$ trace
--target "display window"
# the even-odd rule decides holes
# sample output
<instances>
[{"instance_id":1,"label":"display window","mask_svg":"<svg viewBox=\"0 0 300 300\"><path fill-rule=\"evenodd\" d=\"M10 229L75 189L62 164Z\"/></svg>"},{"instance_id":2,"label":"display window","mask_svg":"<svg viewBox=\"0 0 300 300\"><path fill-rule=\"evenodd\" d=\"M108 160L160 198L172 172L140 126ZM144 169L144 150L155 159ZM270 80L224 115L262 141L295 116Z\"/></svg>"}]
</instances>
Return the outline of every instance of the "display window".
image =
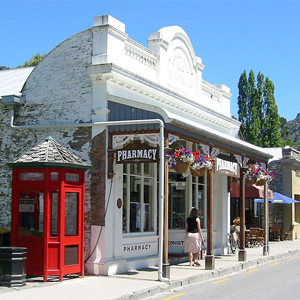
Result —
<instances>
[{"instance_id":1,"label":"display window","mask_svg":"<svg viewBox=\"0 0 300 300\"><path fill-rule=\"evenodd\" d=\"M189 175L185 176L170 169L169 172L169 229L173 229L184 230L185 226L185 221L192 207L198 208L198 214L201 221L201 228L206 228L206 216L205 212L206 208L206 175L202 176L195 176ZM195 143L179 138L175 138L173 143L170 146L171 149L179 148L187 148L196 151L201 150L199 144Z\"/></svg>"},{"instance_id":2,"label":"display window","mask_svg":"<svg viewBox=\"0 0 300 300\"><path fill-rule=\"evenodd\" d=\"M192 207L194 207L198 209L198 213L201 223L201 229L206 228L206 214L204 214L205 208L205 204L206 202L204 201L205 195L205 191L204 176L200 177L193 177L192 184Z\"/></svg>"},{"instance_id":3,"label":"display window","mask_svg":"<svg viewBox=\"0 0 300 300\"><path fill-rule=\"evenodd\" d=\"M132 164L123 164L123 233L140 232L145 232L154 231L153 212L156 195L155 186L156 188L156 164L150 163L132 163Z\"/></svg>"}]
</instances>

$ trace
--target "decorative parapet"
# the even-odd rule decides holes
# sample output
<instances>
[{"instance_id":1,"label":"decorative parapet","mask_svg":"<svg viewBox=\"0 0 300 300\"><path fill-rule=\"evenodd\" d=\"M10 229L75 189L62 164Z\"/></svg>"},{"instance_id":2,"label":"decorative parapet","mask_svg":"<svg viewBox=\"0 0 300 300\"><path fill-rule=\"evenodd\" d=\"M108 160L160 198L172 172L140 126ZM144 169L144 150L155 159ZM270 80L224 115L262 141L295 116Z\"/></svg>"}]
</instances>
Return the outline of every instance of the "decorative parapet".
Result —
<instances>
[{"instance_id":1,"label":"decorative parapet","mask_svg":"<svg viewBox=\"0 0 300 300\"><path fill-rule=\"evenodd\" d=\"M204 95L208 96L212 99L218 102L220 102L220 97L224 97L230 99L232 95L228 92L224 90L223 89L218 86L211 84L204 80L202 80L202 90ZM224 86L222 85L220 85L220 87ZM224 87L226 87L225 85Z\"/></svg>"},{"instance_id":2,"label":"decorative parapet","mask_svg":"<svg viewBox=\"0 0 300 300\"><path fill-rule=\"evenodd\" d=\"M157 69L156 68L157 61L159 56L149 49L132 40L133 39L127 39L125 42L125 55L126 55L140 63L144 65L153 69Z\"/></svg>"},{"instance_id":3,"label":"decorative parapet","mask_svg":"<svg viewBox=\"0 0 300 300\"><path fill-rule=\"evenodd\" d=\"M288 146L287 146L283 148L282 149L282 155L283 159L293 159L299 161L300 161L300 152L297 150Z\"/></svg>"}]
</instances>

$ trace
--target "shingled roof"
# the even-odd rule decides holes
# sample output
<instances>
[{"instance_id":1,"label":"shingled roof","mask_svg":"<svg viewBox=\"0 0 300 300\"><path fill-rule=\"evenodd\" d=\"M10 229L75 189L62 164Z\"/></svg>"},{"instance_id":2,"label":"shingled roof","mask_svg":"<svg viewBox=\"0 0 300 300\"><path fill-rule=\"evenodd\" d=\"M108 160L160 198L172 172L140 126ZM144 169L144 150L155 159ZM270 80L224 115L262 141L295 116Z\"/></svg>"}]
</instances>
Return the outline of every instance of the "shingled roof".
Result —
<instances>
[{"instance_id":1,"label":"shingled roof","mask_svg":"<svg viewBox=\"0 0 300 300\"><path fill-rule=\"evenodd\" d=\"M19 167L23 168L34 167L40 168L41 167L51 167L83 169L87 169L91 167L64 147L57 142L50 136L39 144L35 146L17 159L12 163L7 164L13 168Z\"/></svg>"}]
</instances>

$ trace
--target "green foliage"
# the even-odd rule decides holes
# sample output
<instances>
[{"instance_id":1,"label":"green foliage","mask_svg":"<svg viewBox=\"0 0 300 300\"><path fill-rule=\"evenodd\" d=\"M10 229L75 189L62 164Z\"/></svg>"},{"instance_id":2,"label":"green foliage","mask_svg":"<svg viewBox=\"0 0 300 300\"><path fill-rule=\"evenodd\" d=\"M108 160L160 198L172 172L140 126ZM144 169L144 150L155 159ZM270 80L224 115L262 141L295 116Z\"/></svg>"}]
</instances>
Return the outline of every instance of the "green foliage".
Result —
<instances>
[{"instance_id":1,"label":"green foliage","mask_svg":"<svg viewBox=\"0 0 300 300\"><path fill-rule=\"evenodd\" d=\"M238 101L238 119L241 123L241 131L246 141L262 147L277 147L281 146L280 122L280 118L275 100L274 92L275 88L273 83L269 78L265 78L263 74L259 72L256 79L253 70L251 70L248 76L244 70L240 77L238 86L239 90Z\"/></svg>"},{"instance_id":2,"label":"green foliage","mask_svg":"<svg viewBox=\"0 0 300 300\"><path fill-rule=\"evenodd\" d=\"M47 54L42 55L38 53L34 55L33 56L30 60L27 61L22 65L18 67L23 67L36 66L46 55Z\"/></svg>"},{"instance_id":3,"label":"green foliage","mask_svg":"<svg viewBox=\"0 0 300 300\"><path fill-rule=\"evenodd\" d=\"M264 119L265 123L262 129L263 136L262 143L262 147L277 147L281 146L281 137L279 129L280 127L280 117L278 113L278 109L276 104L274 95L275 87L272 81L267 77L265 82L264 95L264 101L263 105L264 109Z\"/></svg>"},{"instance_id":4,"label":"green foliage","mask_svg":"<svg viewBox=\"0 0 300 300\"><path fill-rule=\"evenodd\" d=\"M287 124L287 120L285 118L281 117L280 116L279 123L280 121L280 126L279 131L280 129L281 137L282 141L286 144L290 144L291 143L290 138L290 128Z\"/></svg>"}]
</instances>

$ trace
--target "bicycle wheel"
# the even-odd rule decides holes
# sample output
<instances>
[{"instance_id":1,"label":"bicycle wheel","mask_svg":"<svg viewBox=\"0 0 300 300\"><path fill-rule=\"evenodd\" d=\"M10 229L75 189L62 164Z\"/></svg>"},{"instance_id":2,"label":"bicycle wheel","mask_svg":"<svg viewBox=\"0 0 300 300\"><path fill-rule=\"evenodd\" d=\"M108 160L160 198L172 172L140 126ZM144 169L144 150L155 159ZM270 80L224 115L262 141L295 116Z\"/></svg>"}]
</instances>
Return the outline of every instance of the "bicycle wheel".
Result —
<instances>
[{"instance_id":1,"label":"bicycle wheel","mask_svg":"<svg viewBox=\"0 0 300 300\"><path fill-rule=\"evenodd\" d=\"M232 254L235 254L237 246L236 243L231 234L230 234L229 238L230 244L230 246Z\"/></svg>"}]
</instances>

